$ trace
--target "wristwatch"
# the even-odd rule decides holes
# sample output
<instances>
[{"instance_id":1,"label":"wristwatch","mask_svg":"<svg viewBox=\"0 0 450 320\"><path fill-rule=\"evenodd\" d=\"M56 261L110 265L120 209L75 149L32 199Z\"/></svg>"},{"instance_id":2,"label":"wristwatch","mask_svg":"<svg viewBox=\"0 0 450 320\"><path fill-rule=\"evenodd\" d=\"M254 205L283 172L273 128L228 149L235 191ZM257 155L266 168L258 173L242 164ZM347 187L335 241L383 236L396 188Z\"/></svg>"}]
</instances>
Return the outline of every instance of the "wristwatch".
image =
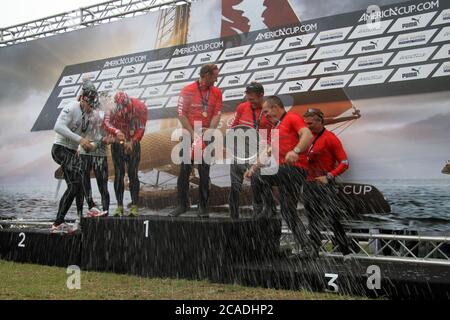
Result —
<instances>
[{"instance_id":1,"label":"wristwatch","mask_svg":"<svg viewBox=\"0 0 450 320\"><path fill-rule=\"evenodd\" d=\"M299 147L296 147L293 149L294 153L298 154L297 155L301 153L301 149Z\"/></svg>"},{"instance_id":2,"label":"wristwatch","mask_svg":"<svg viewBox=\"0 0 450 320\"><path fill-rule=\"evenodd\" d=\"M328 172L326 176L328 181L333 181L335 177L330 173L329 174Z\"/></svg>"}]
</instances>

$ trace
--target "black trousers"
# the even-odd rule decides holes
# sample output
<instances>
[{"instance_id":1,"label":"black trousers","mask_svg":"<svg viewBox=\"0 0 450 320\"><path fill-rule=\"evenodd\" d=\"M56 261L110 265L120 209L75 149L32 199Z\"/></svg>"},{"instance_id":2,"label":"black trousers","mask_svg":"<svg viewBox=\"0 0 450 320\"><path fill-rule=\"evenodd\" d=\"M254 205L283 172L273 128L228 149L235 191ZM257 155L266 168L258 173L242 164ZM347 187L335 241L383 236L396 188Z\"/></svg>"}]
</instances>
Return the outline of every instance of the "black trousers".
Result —
<instances>
[{"instance_id":1,"label":"black trousers","mask_svg":"<svg viewBox=\"0 0 450 320\"><path fill-rule=\"evenodd\" d=\"M59 204L57 216L55 222L57 225L62 223L65 221L65 217L72 204L74 199L76 199L77 215L82 215L83 201L82 172L80 158L76 155L76 151L60 145L54 144L51 151L52 157L55 162L60 165L63 171L64 178L67 185L67 189L64 193Z\"/></svg>"},{"instance_id":2,"label":"black trousers","mask_svg":"<svg viewBox=\"0 0 450 320\"><path fill-rule=\"evenodd\" d=\"M231 187L229 197L229 209L231 218L239 218L240 196L241 191L244 178L244 174L249 166L246 164L230 164L230 173ZM258 193L252 192L253 200L253 207L256 214L262 211L264 206L262 193ZM264 183L262 186L268 188L267 192L264 193L269 197L265 199L267 204L267 208L273 211L276 211L276 207L271 187ZM251 183L253 186L253 178ZM252 191L254 190L252 187Z\"/></svg>"},{"instance_id":3,"label":"black trousers","mask_svg":"<svg viewBox=\"0 0 450 320\"><path fill-rule=\"evenodd\" d=\"M281 214L283 218L292 232L296 241L301 245L310 248L310 241L307 235L307 231L298 214L297 213L297 207L302 190L306 180L306 171L297 167L285 165L281 165L279 168L277 173L273 175L261 175L259 171L252 176L252 184L253 194L260 194L263 200L264 206L268 206L266 199L270 199L269 186L278 186L280 193L280 200Z\"/></svg>"},{"instance_id":4,"label":"black trousers","mask_svg":"<svg viewBox=\"0 0 450 320\"><path fill-rule=\"evenodd\" d=\"M138 171L140 160L141 150L139 141L134 144L132 153L129 155L125 154L123 144L117 143L113 143L111 147L113 163L114 163L115 175L114 185L115 195L117 200L118 206L123 206L124 185L125 169L125 164L127 167L129 182L130 193L132 201L132 205L138 205L140 183L138 177Z\"/></svg>"},{"instance_id":5,"label":"black trousers","mask_svg":"<svg viewBox=\"0 0 450 320\"><path fill-rule=\"evenodd\" d=\"M92 195L91 180L90 175L92 168L96 179L98 188L100 192L102 201L102 207L104 211L109 211L110 197L108 190L108 170L107 157L84 155L80 155L81 162L83 175L83 180L82 180L84 192L89 209L95 206Z\"/></svg>"},{"instance_id":6,"label":"black trousers","mask_svg":"<svg viewBox=\"0 0 450 320\"><path fill-rule=\"evenodd\" d=\"M350 253L350 241L347 237L344 229L340 221L341 218L345 213L340 204L339 199L337 194L338 190L334 183L330 183L326 185L320 185L315 182L308 182L307 187L307 195L305 198L305 209L309 222L309 228L310 234L315 251L316 250L320 249L322 237L319 231L326 230L330 224L334 234L334 243L338 245L341 253L346 254Z\"/></svg>"},{"instance_id":7,"label":"black trousers","mask_svg":"<svg viewBox=\"0 0 450 320\"><path fill-rule=\"evenodd\" d=\"M179 206L184 207L188 207L189 179L190 174L192 170L192 164L187 164L183 162L181 164L180 173L177 180L178 196L178 202ZM203 162L197 165L199 173L200 178L199 193L199 208L207 209L209 194L210 170L210 165Z\"/></svg>"}]
</instances>

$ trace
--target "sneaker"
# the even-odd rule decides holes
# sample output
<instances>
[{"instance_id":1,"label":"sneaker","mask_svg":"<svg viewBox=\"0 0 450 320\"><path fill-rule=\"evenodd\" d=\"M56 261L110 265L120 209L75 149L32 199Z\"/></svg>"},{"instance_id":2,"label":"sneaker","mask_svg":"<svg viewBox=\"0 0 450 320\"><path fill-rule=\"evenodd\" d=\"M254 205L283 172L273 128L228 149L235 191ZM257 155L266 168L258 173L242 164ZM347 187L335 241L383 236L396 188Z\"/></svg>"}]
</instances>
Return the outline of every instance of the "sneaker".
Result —
<instances>
[{"instance_id":1,"label":"sneaker","mask_svg":"<svg viewBox=\"0 0 450 320\"><path fill-rule=\"evenodd\" d=\"M107 213L107 211L102 211L96 207L92 207L87 214L87 217L101 217L106 215Z\"/></svg>"},{"instance_id":2,"label":"sneaker","mask_svg":"<svg viewBox=\"0 0 450 320\"><path fill-rule=\"evenodd\" d=\"M117 217L123 216L123 207L117 207L114 212L113 216L116 217Z\"/></svg>"},{"instance_id":3,"label":"sneaker","mask_svg":"<svg viewBox=\"0 0 450 320\"><path fill-rule=\"evenodd\" d=\"M138 214L138 206L134 205L132 205L130 211L129 216L132 217L136 217Z\"/></svg>"},{"instance_id":4,"label":"sneaker","mask_svg":"<svg viewBox=\"0 0 450 320\"><path fill-rule=\"evenodd\" d=\"M187 207L179 206L178 207L174 209L174 210L169 213L169 217L177 217L186 212L187 212Z\"/></svg>"},{"instance_id":5,"label":"sneaker","mask_svg":"<svg viewBox=\"0 0 450 320\"><path fill-rule=\"evenodd\" d=\"M70 226L66 223L65 222L58 225L52 224L51 228L50 233L73 233L75 230Z\"/></svg>"}]
</instances>

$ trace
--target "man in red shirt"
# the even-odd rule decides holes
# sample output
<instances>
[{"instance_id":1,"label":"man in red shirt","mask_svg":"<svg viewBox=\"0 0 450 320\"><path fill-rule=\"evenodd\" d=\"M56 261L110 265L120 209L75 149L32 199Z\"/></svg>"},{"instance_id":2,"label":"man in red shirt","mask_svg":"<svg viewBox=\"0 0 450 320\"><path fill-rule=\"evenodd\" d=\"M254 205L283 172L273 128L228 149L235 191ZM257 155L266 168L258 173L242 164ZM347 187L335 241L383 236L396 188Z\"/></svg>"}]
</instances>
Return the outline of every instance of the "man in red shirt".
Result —
<instances>
[{"instance_id":1,"label":"man in red shirt","mask_svg":"<svg viewBox=\"0 0 450 320\"><path fill-rule=\"evenodd\" d=\"M206 64L201 67L200 72L200 79L190 84L183 88L179 96L178 105L178 115L180 123L187 134L183 135L183 139L191 139L191 144L195 141L202 140L202 134L205 130L217 128L222 110L222 95L221 90L214 86L218 76L219 72L217 65L213 64ZM176 217L186 212L188 208L189 177L192 170L192 161L187 162L182 162L177 182L178 194L178 207L168 215ZM208 217L207 207L207 203L209 195L209 179L210 166L203 158L198 168L200 178L199 193L199 217ZM201 133L193 132L196 125L201 127Z\"/></svg>"},{"instance_id":2,"label":"man in red shirt","mask_svg":"<svg viewBox=\"0 0 450 320\"><path fill-rule=\"evenodd\" d=\"M335 240L338 245L341 252L346 255L352 252L349 250L350 243L340 222L340 216L343 212L338 199L335 178L347 170L349 165L346 153L340 141L335 134L327 130L324 126L324 117L322 112L318 109L309 109L303 116L306 124L313 134L314 139L307 152L308 168L308 197L305 198L305 207L308 217L310 234L317 254L321 244L321 236L320 231L326 228L326 224L330 221L335 236Z\"/></svg>"},{"instance_id":3,"label":"man in red shirt","mask_svg":"<svg viewBox=\"0 0 450 320\"><path fill-rule=\"evenodd\" d=\"M257 82L253 82L246 87L246 102L239 104L235 112L234 119L231 128L243 129L248 128L254 129L258 132L261 130L267 130L267 136L269 136L272 125L262 110L262 105L264 101L264 89L263 85ZM241 191L244 175L249 166L247 163L236 163L236 161L230 165L231 188L229 198L229 204L230 216L235 219L239 218L239 196ZM253 194L253 205L255 213L255 217L270 217L275 215L276 207L272 193L268 192L271 196L267 199L267 206L263 207L262 194ZM259 141L256 141L257 147L257 152L259 149Z\"/></svg>"},{"instance_id":4,"label":"man in red shirt","mask_svg":"<svg viewBox=\"0 0 450 320\"><path fill-rule=\"evenodd\" d=\"M265 201L268 197L267 190L263 185L275 185L279 187L280 195L281 215L288 225L298 243L309 249L310 244L306 232L306 230L297 213L297 206L302 187L305 183L307 166L306 153L313 139L311 131L307 128L302 118L298 114L291 112L286 112L282 100L275 96L269 96L263 104L263 111L274 125L271 134L272 142L278 140L278 146L274 146L271 152L273 156L278 157L278 171L271 175L263 174L260 169L261 164L254 164L245 174L245 178L252 178L253 194L262 194L264 201L264 205L267 205Z\"/></svg>"},{"instance_id":5,"label":"man in red shirt","mask_svg":"<svg viewBox=\"0 0 450 320\"><path fill-rule=\"evenodd\" d=\"M136 216L138 209L138 201L140 185L138 177L138 171L141 151L140 142L144 134L147 120L147 115L148 111L146 105L138 99L131 98L124 92L117 92L114 98L116 108L106 115L103 123L103 127L107 133L116 138L116 141L112 145L111 150L115 171L115 175L114 188L118 206L113 216L120 216L124 214L123 201L124 188L125 166L125 162L127 165L132 205L130 211L130 216Z\"/></svg>"}]
</instances>

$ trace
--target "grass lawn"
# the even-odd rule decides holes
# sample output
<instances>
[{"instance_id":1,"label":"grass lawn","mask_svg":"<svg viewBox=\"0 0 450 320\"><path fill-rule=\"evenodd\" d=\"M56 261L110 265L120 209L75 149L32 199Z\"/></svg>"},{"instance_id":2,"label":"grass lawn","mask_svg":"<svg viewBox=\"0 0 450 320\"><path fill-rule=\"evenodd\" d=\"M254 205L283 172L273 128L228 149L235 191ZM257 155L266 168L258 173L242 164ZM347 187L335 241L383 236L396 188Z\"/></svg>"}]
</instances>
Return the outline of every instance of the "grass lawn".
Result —
<instances>
[{"instance_id":1,"label":"grass lawn","mask_svg":"<svg viewBox=\"0 0 450 320\"><path fill-rule=\"evenodd\" d=\"M174 279L150 278L144 278L133 276L108 273L87 272L81 271L81 290L69 290L66 285L68 277L65 268L52 267L28 264L22 264L0 260L0 299L111 299L168 299L172 300L185 299L203 300L208 299L222 299L226 300L241 299L286 299L305 300L318 299L322 300L339 299L350 300L363 299L359 297L347 296L328 293L316 293L304 291L294 291L247 287L238 285L218 284L202 281L194 281Z\"/></svg>"}]
</instances>

